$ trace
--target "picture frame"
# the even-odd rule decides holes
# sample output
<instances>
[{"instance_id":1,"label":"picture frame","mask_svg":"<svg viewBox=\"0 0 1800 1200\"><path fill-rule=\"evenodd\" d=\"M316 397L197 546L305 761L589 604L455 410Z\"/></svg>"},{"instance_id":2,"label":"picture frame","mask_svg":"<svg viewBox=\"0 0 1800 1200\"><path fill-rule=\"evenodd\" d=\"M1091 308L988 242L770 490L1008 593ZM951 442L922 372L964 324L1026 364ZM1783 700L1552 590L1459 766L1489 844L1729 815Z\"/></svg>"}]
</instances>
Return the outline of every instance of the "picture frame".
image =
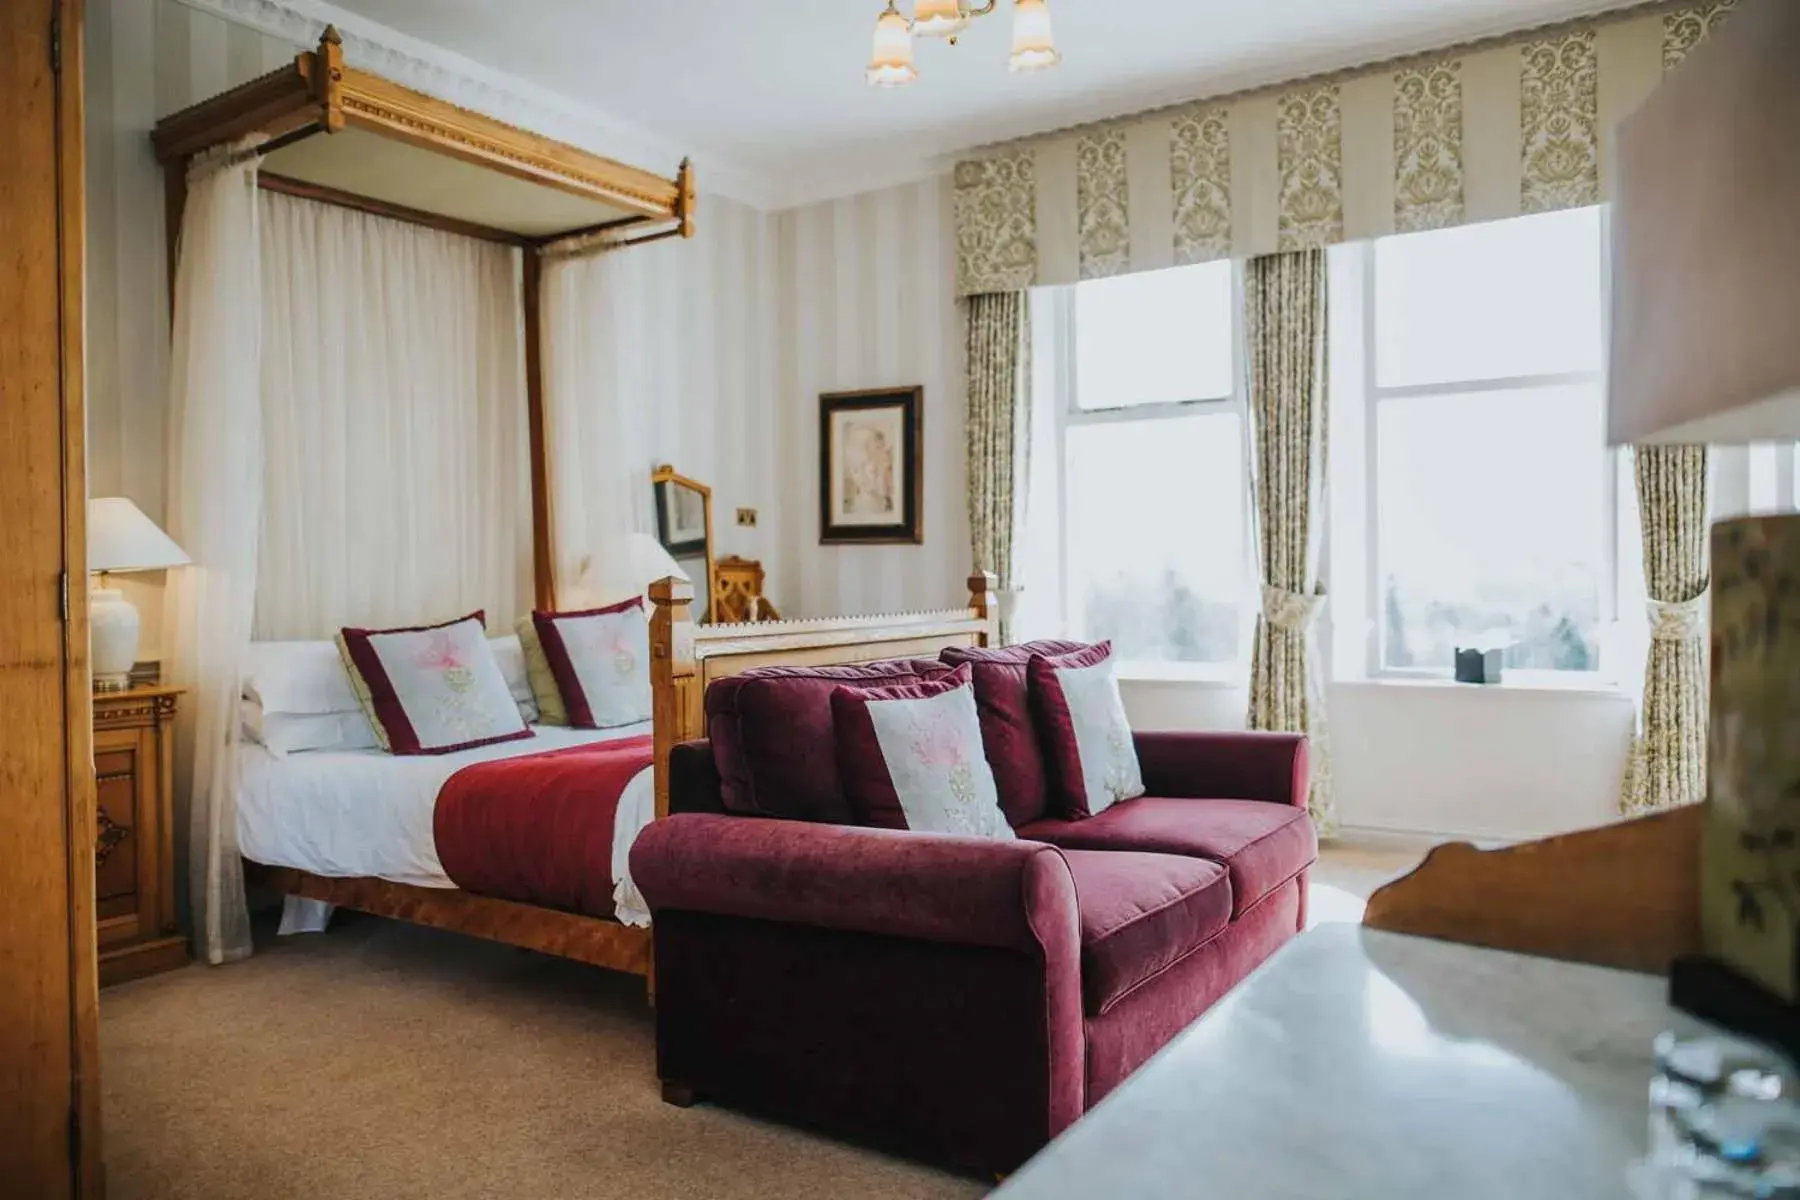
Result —
<instances>
[{"instance_id":1,"label":"picture frame","mask_svg":"<svg viewBox=\"0 0 1800 1200\"><path fill-rule=\"evenodd\" d=\"M922 444L923 386L821 394L820 401L820 544L919 544L923 542L921 448Z\"/></svg>"}]
</instances>

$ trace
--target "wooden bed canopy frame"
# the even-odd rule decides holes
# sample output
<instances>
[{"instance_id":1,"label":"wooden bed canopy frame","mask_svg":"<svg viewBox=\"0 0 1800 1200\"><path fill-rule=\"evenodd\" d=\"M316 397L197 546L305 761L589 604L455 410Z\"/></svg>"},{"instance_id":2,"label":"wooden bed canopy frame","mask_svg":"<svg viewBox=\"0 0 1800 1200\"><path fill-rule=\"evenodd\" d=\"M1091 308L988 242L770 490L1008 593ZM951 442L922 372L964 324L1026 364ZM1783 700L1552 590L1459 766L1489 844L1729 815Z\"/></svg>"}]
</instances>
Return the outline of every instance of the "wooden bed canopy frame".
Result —
<instances>
[{"instance_id":1,"label":"wooden bed canopy frame","mask_svg":"<svg viewBox=\"0 0 1800 1200\"><path fill-rule=\"evenodd\" d=\"M544 255L585 249L594 242L630 246L695 233L696 192L690 162L670 180L455 106L345 64L340 36L328 26L318 46L281 68L159 121L152 138L165 175L171 292L189 167L194 157L260 133L259 185L264 189L516 247L522 252L522 304L530 455L535 600L539 608L553 608L556 600L544 425L539 280ZM858 662L890 657L933 656L944 647L991 644L998 637L994 579L976 574L966 607L892 616L700 626L692 618L693 586L668 578L650 587L655 814L669 814L668 759L674 744L706 735L702 699L709 681L759 666ZM652 971L650 934L617 921L445 889L425 888L370 878L336 878L246 862L249 877L275 890L409 922L456 931L648 977Z\"/></svg>"},{"instance_id":2,"label":"wooden bed canopy frame","mask_svg":"<svg viewBox=\"0 0 1800 1200\"><path fill-rule=\"evenodd\" d=\"M531 487L535 602L542 609L555 605L555 582L543 397L543 351L539 285L544 255L599 244L634 246L695 233L697 198L693 165L685 159L671 180L454 105L345 64L341 36L328 25L316 49L299 53L292 63L158 121L151 139L164 170L170 290L172 297L188 170L195 157L254 135L266 138L253 152L264 160L257 178L260 188L518 248L523 262L521 294Z\"/></svg>"}]
</instances>

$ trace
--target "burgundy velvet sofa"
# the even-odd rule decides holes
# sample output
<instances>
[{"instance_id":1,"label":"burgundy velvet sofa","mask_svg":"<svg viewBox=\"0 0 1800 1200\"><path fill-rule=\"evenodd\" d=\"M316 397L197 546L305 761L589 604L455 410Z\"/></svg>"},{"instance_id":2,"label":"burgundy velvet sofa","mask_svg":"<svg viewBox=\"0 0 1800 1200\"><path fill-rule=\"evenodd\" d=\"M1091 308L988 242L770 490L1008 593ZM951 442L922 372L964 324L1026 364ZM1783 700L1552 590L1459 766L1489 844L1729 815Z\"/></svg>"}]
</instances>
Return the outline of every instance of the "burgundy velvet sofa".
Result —
<instances>
[{"instance_id":1,"label":"burgundy velvet sofa","mask_svg":"<svg viewBox=\"0 0 1800 1200\"><path fill-rule=\"evenodd\" d=\"M1148 794L1077 822L1041 815L1015 824L1016 842L861 828L816 812L803 821L732 812L710 743L678 745L671 756L671 816L644 829L632 852L632 873L654 913L658 1070L671 1103L712 1098L980 1173L1012 1171L1085 1112L1304 926L1307 876L1317 845L1304 805L1308 780L1304 738L1278 733L1136 733L1135 741ZM790 727L781 752L801 761L820 732Z\"/></svg>"}]
</instances>

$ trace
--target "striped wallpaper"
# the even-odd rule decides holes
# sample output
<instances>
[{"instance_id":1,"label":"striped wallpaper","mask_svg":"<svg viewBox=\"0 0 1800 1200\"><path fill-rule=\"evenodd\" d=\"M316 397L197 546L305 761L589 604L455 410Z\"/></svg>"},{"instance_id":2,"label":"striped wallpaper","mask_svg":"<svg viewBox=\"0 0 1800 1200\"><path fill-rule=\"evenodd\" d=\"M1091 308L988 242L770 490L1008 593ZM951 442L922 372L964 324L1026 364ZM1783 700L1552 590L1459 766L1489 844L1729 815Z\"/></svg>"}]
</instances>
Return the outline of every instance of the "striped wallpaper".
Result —
<instances>
[{"instance_id":1,"label":"striped wallpaper","mask_svg":"<svg viewBox=\"0 0 1800 1200\"><path fill-rule=\"evenodd\" d=\"M962 329L953 290L954 270L950 178L946 176L783 212L779 217L779 407L782 418L782 570L772 584L785 615L856 614L953 605L964 599L970 559L964 480ZM919 546L820 546L818 540L818 394L915 383L924 386L924 544Z\"/></svg>"},{"instance_id":2,"label":"striped wallpaper","mask_svg":"<svg viewBox=\"0 0 1800 1200\"><path fill-rule=\"evenodd\" d=\"M949 178L944 177L776 214L703 196L698 238L646 247L621 299L645 313L640 359L624 372L651 413L647 456L714 485L718 551L762 559L772 597L787 615L822 615L945 606L962 599L969 555L963 496L961 329L951 287L954 268ZM89 443L91 492L129 495L155 520L162 517L168 324L162 181L147 138L155 119L283 64L298 48L170 0L90 0L88 22ZM823 547L818 544L818 393L918 383L925 387L925 545L916 547ZM147 657L159 626L159 587L142 582L131 590L143 611ZM738 507L758 509L756 528L735 525Z\"/></svg>"}]
</instances>

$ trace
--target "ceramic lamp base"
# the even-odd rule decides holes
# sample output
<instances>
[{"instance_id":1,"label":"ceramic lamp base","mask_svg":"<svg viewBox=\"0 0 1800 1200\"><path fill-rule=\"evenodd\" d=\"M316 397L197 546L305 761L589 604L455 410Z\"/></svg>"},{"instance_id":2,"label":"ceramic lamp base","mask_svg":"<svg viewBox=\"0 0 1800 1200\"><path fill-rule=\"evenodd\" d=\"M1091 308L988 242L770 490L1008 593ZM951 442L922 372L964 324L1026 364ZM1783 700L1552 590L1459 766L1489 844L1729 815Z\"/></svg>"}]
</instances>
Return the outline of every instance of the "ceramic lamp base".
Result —
<instances>
[{"instance_id":1,"label":"ceramic lamp base","mask_svg":"<svg viewBox=\"0 0 1800 1200\"><path fill-rule=\"evenodd\" d=\"M140 619L137 609L116 589L96 587L91 591L89 616L93 686L95 691L118 691L129 687L131 669L135 665L140 633Z\"/></svg>"},{"instance_id":2,"label":"ceramic lamp base","mask_svg":"<svg viewBox=\"0 0 1800 1200\"><path fill-rule=\"evenodd\" d=\"M1702 930L1705 953L1791 1009L1800 1002L1800 515L1741 518L1714 525L1712 543L1713 590L1708 792L1702 846Z\"/></svg>"}]
</instances>

